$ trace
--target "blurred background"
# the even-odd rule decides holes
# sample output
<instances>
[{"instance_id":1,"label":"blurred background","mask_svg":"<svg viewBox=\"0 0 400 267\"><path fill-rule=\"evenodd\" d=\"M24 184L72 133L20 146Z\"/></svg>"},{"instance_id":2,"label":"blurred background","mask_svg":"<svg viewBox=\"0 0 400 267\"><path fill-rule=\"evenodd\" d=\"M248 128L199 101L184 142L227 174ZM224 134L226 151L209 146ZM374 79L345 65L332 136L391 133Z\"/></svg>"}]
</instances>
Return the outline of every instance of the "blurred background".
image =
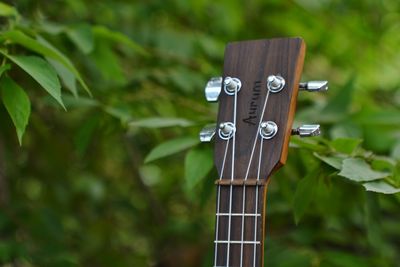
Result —
<instances>
[{"instance_id":1,"label":"blurred background","mask_svg":"<svg viewBox=\"0 0 400 267\"><path fill-rule=\"evenodd\" d=\"M313 139L292 138L287 165L274 176L269 189L267 213L266 267L392 267L400 266L400 195L400 135L400 2L396 0L251 0L243 1L185 0L155 1L108 0L94 1L85 0L47 1L3 1L0 7L2 65L11 68L3 76L0 115L0 266L120 266L189 267L212 266L214 225L215 194L212 144L199 144L198 133L204 124L215 121L218 105L205 102L203 88L209 77L221 75L225 44L232 41L301 35L308 44L302 80L329 80L330 90L323 94L300 93L295 123L321 123L324 136ZM30 99L10 96L5 79L10 86L10 77ZM38 74L61 80L61 91L46 87ZM35 64L23 64L17 57L30 55L46 63L42 70ZM17 122L16 112L29 121L28 126Z\"/></svg>"}]
</instances>

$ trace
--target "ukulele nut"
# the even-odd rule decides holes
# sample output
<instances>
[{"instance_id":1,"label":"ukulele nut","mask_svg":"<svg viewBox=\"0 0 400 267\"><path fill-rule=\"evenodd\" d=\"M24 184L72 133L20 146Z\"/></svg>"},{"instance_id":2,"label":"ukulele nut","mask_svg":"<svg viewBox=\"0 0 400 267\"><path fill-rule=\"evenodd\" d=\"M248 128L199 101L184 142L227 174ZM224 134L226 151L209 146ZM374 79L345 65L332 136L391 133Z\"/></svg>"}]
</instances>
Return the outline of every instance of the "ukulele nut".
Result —
<instances>
[{"instance_id":1,"label":"ukulele nut","mask_svg":"<svg viewBox=\"0 0 400 267\"><path fill-rule=\"evenodd\" d=\"M269 91L273 93L277 93L281 91L285 86L285 79L279 75L269 75L267 79L267 87Z\"/></svg>"},{"instance_id":2,"label":"ukulele nut","mask_svg":"<svg viewBox=\"0 0 400 267\"><path fill-rule=\"evenodd\" d=\"M259 132L262 138L267 139L271 139L276 135L278 131L278 127L275 122L271 121L265 121L267 122L263 122L260 124L260 128Z\"/></svg>"},{"instance_id":3,"label":"ukulele nut","mask_svg":"<svg viewBox=\"0 0 400 267\"><path fill-rule=\"evenodd\" d=\"M224 82L224 88L225 92L229 95L234 95L235 93L240 91L242 85L240 80L237 78L233 78L228 76L228 77L225 78L223 84Z\"/></svg>"},{"instance_id":4,"label":"ukulele nut","mask_svg":"<svg viewBox=\"0 0 400 267\"><path fill-rule=\"evenodd\" d=\"M219 125L219 128L218 133L220 138L224 140L227 140L231 138L234 134L236 130L235 125L231 122L224 122Z\"/></svg>"}]
</instances>

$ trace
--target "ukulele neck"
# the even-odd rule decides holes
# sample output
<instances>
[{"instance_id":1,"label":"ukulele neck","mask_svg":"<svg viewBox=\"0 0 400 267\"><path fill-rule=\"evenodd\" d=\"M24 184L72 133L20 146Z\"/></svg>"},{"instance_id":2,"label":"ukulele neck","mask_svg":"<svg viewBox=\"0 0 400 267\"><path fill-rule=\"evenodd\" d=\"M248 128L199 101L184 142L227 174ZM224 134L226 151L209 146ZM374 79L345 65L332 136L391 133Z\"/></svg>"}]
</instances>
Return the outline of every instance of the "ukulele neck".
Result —
<instances>
[{"instance_id":1,"label":"ukulele neck","mask_svg":"<svg viewBox=\"0 0 400 267\"><path fill-rule=\"evenodd\" d=\"M300 81L300 77L304 59L305 45L301 38L278 38L277 39L234 42L226 45L223 77L214 79L206 86L206 94L210 101L219 100L219 108L216 126L201 136L201 140L209 140L215 135L215 150L214 161L220 178L217 182L217 200L214 267L263 267L265 224L266 195L269 177L286 162Z\"/></svg>"},{"instance_id":2,"label":"ukulele neck","mask_svg":"<svg viewBox=\"0 0 400 267\"><path fill-rule=\"evenodd\" d=\"M217 197L216 216L215 239L215 267L220 266L248 266L259 267L263 266L265 227L265 217L266 201L265 201L268 183L262 182L255 179L241 180L233 180L223 179L217 181Z\"/></svg>"}]
</instances>

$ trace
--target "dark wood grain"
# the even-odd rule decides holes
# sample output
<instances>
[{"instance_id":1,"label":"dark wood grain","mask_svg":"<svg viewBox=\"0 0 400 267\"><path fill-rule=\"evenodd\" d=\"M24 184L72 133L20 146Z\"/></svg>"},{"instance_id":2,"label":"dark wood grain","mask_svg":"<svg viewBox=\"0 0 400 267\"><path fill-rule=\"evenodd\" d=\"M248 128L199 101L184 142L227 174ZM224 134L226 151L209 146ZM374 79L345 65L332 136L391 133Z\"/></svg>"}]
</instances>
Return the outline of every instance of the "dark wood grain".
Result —
<instances>
[{"instance_id":1,"label":"dark wood grain","mask_svg":"<svg viewBox=\"0 0 400 267\"><path fill-rule=\"evenodd\" d=\"M227 141L217 137L215 147L215 163L221 180L216 182L219 194L217 198L217 212L222 213L257 213L262 215L257 217L246 216L243 223L242 216L219 216L216 225L219 233L215 240L256 241L261 241L256 247L256 254L254 258L254 244L243 244L243 264L240 265L242 246L238 244L217 244L217 249L215 266L226 266L259 267L264 266L264 245L266 194L270 175L285 163L296 105L298 90L305 52L305 44L301 38L283 38L279 39L261 40L230 43L226 46L223 78L230 76L241 79L242 87L237 96L237 116L234 158L232 152L232 138L228 147L224 170L222 168ZM222 90L220 97L220 103L217 124L233 121L234 97L228 95ZM270 94L265 112L262 118L262 110L267 93L267 79L268 75L281 75L286 80L286 86L280 93ZM259 154L261 145L258 134L260 118L265 121L274 121L278 126L278 134L272 139L263 141L261 158ZM245 177L255 137L258 139L247 179ZM259 160L261 168L258 170ZM243 207L243 198L245 194L245 199Z\"/></svg>"},{"instance_id":2,"label":"dark wood grain","mask_svg":"<svg viewBox=\"0 0 400 267\"><path fill-rule=\"evenodd\" d=\"M246 173L255 136L257 135L259 122L265 97L267 93L266 82L268 76L279 74L286 79L286 86L280 93L270 94L263 121L272 120L278 125L278 133L273 139L264 141L263 150L262 167L260 171L261 176L264 180L285 163L296 103L301 72L304 59L305 45L301 38L285 38L281 39L261 40L231 43L227 45L225 53L224 73L223 77L236 77L240 79L243 85L238 94L237 113L237 123L234 178L244 178ZM233 111L234 97L228 95L221 91L217 125L222 122L233 121ZM215 147L215 162L219 175L222 171L221 167L225 150L226 141L217 137ZM257 178L259 147L257 145L248 178ZM228 152L228 156L226 160L223 178L231 179L232 153L230 145ZM250 121L255 124L246 123L245 120L249 118L249 111L255 109L256 117Z\"/></svg>"}]
</instances>

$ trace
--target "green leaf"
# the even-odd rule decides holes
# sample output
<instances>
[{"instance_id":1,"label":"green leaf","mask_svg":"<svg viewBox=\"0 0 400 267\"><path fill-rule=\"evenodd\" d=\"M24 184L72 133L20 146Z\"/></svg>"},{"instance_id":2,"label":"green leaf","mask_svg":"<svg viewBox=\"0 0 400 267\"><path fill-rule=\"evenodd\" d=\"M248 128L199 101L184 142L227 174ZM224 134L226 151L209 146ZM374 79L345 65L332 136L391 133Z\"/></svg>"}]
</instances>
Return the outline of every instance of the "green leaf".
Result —
<instances>
[{"instance_id":1,"label":"green leaf","mask_svg":"<svg viewBox=\"0 0 400 267\"><path fill-rule=\"evenodd\" d=\"M100 105L100 103L96 100L92 98L88 98L80 96L79 98L74 97L66 95L66 96L63 97L65 103L67 107L89 108L93 108L101 106Z\"/></svg>"},{"instance_id":2,"label":"green leaf","mask_svg":"<svg viewBox=\"0 0 400 267\"><path fill-rule=\"evenodd\" d=\"M185 158L185 170L186 188L190 191L199 183L203 180L213 167L213 156L212 152L208 149L191 149L187 154Z\"/></svg>"},{"instance_id":3,"label":"green leaf","mask_svg":"<svg viewBox=\"0 0 400 267\"><path fill-rule=\"evenodd\" d=\"M335 149L338 152L349 154L353 153L355 149L359 146L362 141L361 139L345 138L338 138L330 142L331 147Z\"/></svg>"},{"instance_id":4,"label":"green leaf","mask_svg":"<svg viewBox=\"0 0 400 267\"><path fill-rule=\"evenodd\" d=\"M145 159L145 163L164 157L174 154L194 146L198 144L199 140L196 138L189 137L185 137L183 138L179 138L167 141L157 146L147 155Z\"/></svg>"},{"instance_id":5,"label":"green leaf","mask_svg":"<svg viewBox=\"0 0 400 267\"><path fill-rule=\"evenodd\" d=\"M371 181L375 180L382 179L389 176L389 174L385 172L381 172L372 170L370 165L364 160L360 158L349 158L344 160L341 172L338 175L349 179L353 181L360 182Z\"/></svg>"},{"instance_id":6,"label":"green leaf","mask_svg":"<svg viewBox=\"0 0 400 267\"><path fill-rule=\"evenodd\" d=\"M9 64L4 64L6 65L2 65L0 68L0 77L2 76L4 72L9 71L7 70L11 69L11 65Z\"/></svg>"},{"instance_id":7,"label":"green leaf","mask_svg":"<svg viewBox=\"0 0 400 267\"><path fill-rule=\"evenodd\" d=\"M304 140L307 138L291 138L290 143L290 147L308 149L306 150L319 151L323 151L327 150L327 148L319 144L316 138L309 138L308 140Z\"/></svg>"},{"instance_id":8,"label":"green leaf","mask_svg":"<svg viewBox=\"0 0 400 267\"><path fill-rule=\"evenodd\" d=\"M57 35L63 32L65 32L66 26L52 21L48 21L42 20L38 22L40 26L41 30L52 35Z\"/></svg>"},{"instance_id":9,"label":"green leaf","mask_svg":"<svg viewBox=\"0 0 400 267\"><path fill-rule=\"evenodd\" d=\"M2 100L16 128L18 139L20 144L22 144L22 138L29 120L30 112L31 108L29 99L27 95L23 89L10 78L6 76L1 79L0 84Z\"/></svg>"},{"instance_id":10,"label":"green leaf","mask_svg":"<svg viewBox=\"0 0 400 267\"><path fill-rule=\"evenodd\" d=\"M372 161L371 164L371 165L374 170L386 172L392 172L395 170L396 162L396 161L389 157L379 156L375 156Z\"/></svg>"},{"instance_id":11,"label":"green leaf","mask_svg":"<svg viewBox=\"0 0 400 267\"><path fill-rule=\"evenodd\" d=\"M318 184L318 167L316 169L308 173L306 177L305 177L298 183L294 197L293 202L293 206L295 221L297 225L304 214L309 206L314 196L314 194Z\"/></svg>"},{"instance_id":12,"label":"green leaf","mask_svg":"<svg viewBox=\"0 0 400 267\"><path fill-rule=\"evenodd\" d=\"M347 82L346 83L335 96L330 99L326 106L322 111L321 113L328 116L329 115L345 114L350 107L351 101L352 103L352 98L355 87L356 75L351 75Z\"/></svg>"},{"instance_id":13,"label":"green leaf","mask_svg":"<svg viewBox=\"0 0 400 267\"><path fill-rule=\"evenodd\" d=\"M52 50L57 56L56 58L54 57L49 57L58 61L62 64L72 73L86 92L91 96L92 95L90 91L90 90L86 84L78 71L67 57L57 49L45 39L40 36L37 37L39 44L40 44Z\"/></svg>"},{"instance_id":14,"label":"green leaf","mask_svg":"<svg viewBox=\"0 0 400 267\"><path fill-rule=\"evenodd\" d=\"M18 14L17 10L13 7L4 3L0 2L0 16L7 17L13 17L11 16L17 17L18 15Z\"/></svg>"},{"instance_id":15,"label":"green leaf","mask_svg":"<svg viewBox=\"0 0 400 267\"><path fill-rule=\"evenodd\" d=\"M103 26L94 26L92 29L94 34L98 37L100 37L104 39L107 39L114 42L114 43L126 45L126 46L142 55L147 56L148 54L141 46L132 40L127 36L119 32L113 31L110 30Z\"/></svg>"},{"instance_id":16,"label":"green leaf","mask_svg":"<svg viewBox=\"0 0 400 267\"><path fill-rule=\"evenodd\" d=\"M119 59L110 44L106 41L98 41L94 50L90 55L99 70L104 78L108 81L112 81L117 83L122 84L126 83L126 79L121 65Z\"/></svg>"},{"instance_id":17,"label":"green leaf","mask_svg":"<svg viewBox=\"0 0 400 267\"><path fill-rule=\"evenodd\" d=\"M130 115L130 111L126 106L124 107L119 107L105 106L103 108L105 112L118 119L125 125L129 122L128 121L132 120L131 113Z\"/></svg>"},{"instance_id":18,"label":"green leaf","mask_svg":"<svg viewBox=\"0 0 400 267\"><path fill-rule=\"evenodd\" d=\"M192 126L194 122L185 119L179 118L155 117L151 117L153 118L148 118L128 123L130 127L156 128L160 128L177 126L181 127L185 127Z\"/></svg>"},{"instance_id":19,"label":"green leaf","mask_svg":"<svg viewBox=\"0 0 400 267\"><path fill-rule=\"evenodd\" d=\"M342 166L343 158L338 157L334 156L324 156L317 153L313 153L315 157L316 157L325 163L338 170L341 170L342 168Z\"/></svg>"},{"instance_id":20,"label":"green leaf","mask_svg":"<svg viewBox=\"0 0 400 267\"><path fill-rule=\"evenodd\" d=\"M46 59L52 66L56 71L61 79L62 82L66 88L70 90L72 94L76 97L78 96L78 91L76 85L76 78L72 72L62 64L58 61L46 57Z\"/></svg>"},{"instance_id":21,"label":"green leaf","mask_svg":"<svg viewBox=\"0 0 400 267\"><path fill-rule=\"evenodd\" d=\"M7 57L20 67L26 72L34 79L65 109L65 107L61 98L61 86L56 72L52 66L47 62L43 59L36 56L15 56L7 55Z\"/></svg>"},{"instance_id":22,"label":"green leaf","mask_svg":"<svg viewBox=\"0 0 400 267\"><path fill-rule=\"evenodd\" d=\"M0 40L6 40L12 43L18 44L30 50L40 54L44 56L44 57L48 57L58 61L70 70L75 76L85 90L91 95L90 91L86 84L79 73L68 58L55 48L46 40L38 35L37 40L36 40L28 36L22 32L15 30L5 32L0 35Z\"/></svg>"},{"instance_id":23,"label":"green leaf","mask_svg":"<svg viewBox=\"0 0 400 267\"><path fill-rule=\"evenodd\" d=\"M332 123L336 124L348 116L348 111L352 102L352 98L355 87L355 79L356 75L354 73L343 86L338 90L334 90L338 92L333 97L329 97L329 100L323 109L319 108L315 109L315 108L308 109L307 113L302 112L301 117L307 116L310 119L316 120L320 122L328 123Z\"/></svg>"},{"instance_id":24,"label":"green leaf","mask_svg":"<svg viewBox=\"0 0 400 267\"><path fill-rule=\"evenodd\" d=\"M393 194L400 193L400 188L396 188L389 184L383 181L378 181L374 182L363 183L364 188L368 191L379 193L388 194Z\"/></svg>"},{"instance_id":25,"label":"green leaf","mask_svg":"<svg viewBox=\"0 0 400 267\"><path fill-rule=\"evenodd\" d=\"M94 39L92 30L90 25L86 24L79 24L68 28L66 31L67 36L71 39L71 40L83 53L88 54L92 51L93 51L94 45Z\"/></svg>"}]
</instances>

